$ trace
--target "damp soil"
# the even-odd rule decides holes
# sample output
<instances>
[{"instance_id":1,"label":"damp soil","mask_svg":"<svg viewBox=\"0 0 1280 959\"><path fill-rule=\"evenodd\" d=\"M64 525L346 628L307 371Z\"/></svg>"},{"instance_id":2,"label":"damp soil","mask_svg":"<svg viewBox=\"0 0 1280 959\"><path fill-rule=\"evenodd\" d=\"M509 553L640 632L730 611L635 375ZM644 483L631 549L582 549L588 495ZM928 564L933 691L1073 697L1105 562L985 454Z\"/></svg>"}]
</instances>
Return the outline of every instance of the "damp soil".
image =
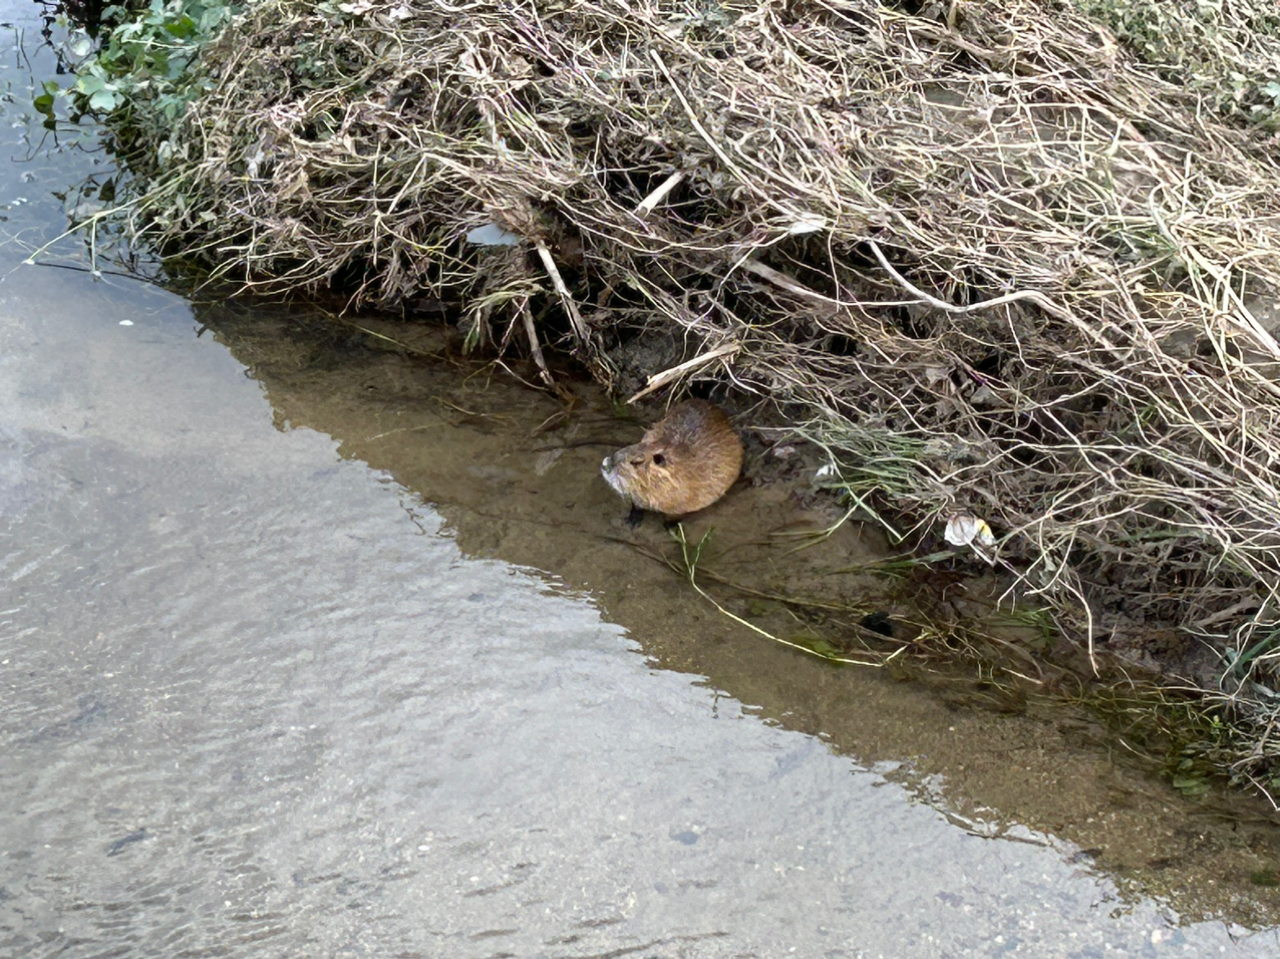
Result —
<instances>
[{"instance_id":1,"label":"damp soil","mask_svg":"<svg viewBox=\"0 0 1280 959\"><path fill-rule=\"evenodd\" d=\"M575 383L571 404L521 383L521 373L459 357L450 327L362 318L334 320L256 303L197 307L198 320L262 383L280 430L313 429L337 439L341 455L385 471L439 512L463 553L526 566L564 590L586 593L636 640L655 668L692 673L772 724L819 737L837 751L878 767L971 833L1063 847L1081 866L1110 875L1127 896L1157 896L1186 919L1213 916L1258 929L1280 924L1280 824L1270 808L1248 796L1216 789L1192 799L1168 784L1163 758L1135 747L1101 716L1034 682L1014 688L993 681L977 660L880 667L835 664L770 640L759 631L804 644L841 644L841 656L873 660L895 646L864 627L866 614L886 611L908 637L912 607L901 586L864 571L891 551L875 523L844 518L844 508L810 489L813 462L803 449L775 447L751 430L750 410L740 417L750 447L747 475L722 501L683 523L685 543L701 545L697 581L732 617L693 590L673 531L651 516L637 529L625 523L627 509L597 474L604 453L637 440L644 424L635 412L619 409L589 384ZM996 597L958 579L936 589L953 592L958 611L991 613ZM820 596L822 609L788 604L778 596Z\"/></svg>"}]
</instances>

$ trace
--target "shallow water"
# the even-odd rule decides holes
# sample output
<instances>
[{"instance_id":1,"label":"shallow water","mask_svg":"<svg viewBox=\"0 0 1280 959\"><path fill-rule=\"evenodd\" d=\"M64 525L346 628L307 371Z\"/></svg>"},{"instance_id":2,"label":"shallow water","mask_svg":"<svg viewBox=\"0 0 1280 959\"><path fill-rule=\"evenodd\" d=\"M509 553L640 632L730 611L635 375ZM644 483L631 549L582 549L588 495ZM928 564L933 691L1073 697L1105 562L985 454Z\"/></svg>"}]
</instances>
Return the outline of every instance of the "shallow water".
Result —
<instances>
[{"instance_id":1,"label":"shallow water","mask_svg":"<svg viewBox=\"0 0 1280 959\"><path fill-rule=\"evenodd\" d=\"M807 659L748 633L693 596L680 579L627 544L616 501L593 473L599 449L532 432L559 408L536 393L375 348L357 333L316 335L313 319L261 308L200 308L136 283L18 265L28 244L61 228L60 205L50 197L94 161L70 150L0 167L0 192L31 194L0 253L0 784L0 954L19 956L737 957L748 956L1276 956L1275 930L1179 917L1207 910L1265 928L1271 892L1240 882L1240 871L1276 863L1273 834L1261 824L1222 823L1108 754L1105 738L1082 718L1047 708L1006 715L958 705L920 687ZM709 515L717 567L732 571L752 524L792 528L822 521L777 489L746 490ZM591 404L569 428L581 440L635 437ZM15 89L28 82L24 60L10 53L5 71ZM827 549L855 555L869 547L850 532ZM650 526L634 542L665 549L665 534ZM22 23L26 6L10 2L0 14Z\"/></svg>"}]
</instances>

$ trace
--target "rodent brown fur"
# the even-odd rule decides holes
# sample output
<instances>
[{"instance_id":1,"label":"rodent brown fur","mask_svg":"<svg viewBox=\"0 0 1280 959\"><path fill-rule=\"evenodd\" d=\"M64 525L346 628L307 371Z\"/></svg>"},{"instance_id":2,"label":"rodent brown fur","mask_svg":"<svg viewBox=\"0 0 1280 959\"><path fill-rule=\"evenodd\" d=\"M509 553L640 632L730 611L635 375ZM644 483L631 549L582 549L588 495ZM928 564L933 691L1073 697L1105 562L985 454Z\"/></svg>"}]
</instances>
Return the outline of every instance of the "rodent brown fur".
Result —
<instances>
[{"instance_id":1,"label":"rodent brown fur","mask_svg":"<svg viewBox=\"0 0 1280 959\"><path fill-rule=\"evenodd\" d=\"M719 499L740 475L743 458L743 444L723 411L707 401L690 400L671 409L665 417L650 427L638 443L620 450L605 458L601 468L602 475L613 489L631 501L634 507L677 517L705 508Z\"/></svg>"}]
</instances>

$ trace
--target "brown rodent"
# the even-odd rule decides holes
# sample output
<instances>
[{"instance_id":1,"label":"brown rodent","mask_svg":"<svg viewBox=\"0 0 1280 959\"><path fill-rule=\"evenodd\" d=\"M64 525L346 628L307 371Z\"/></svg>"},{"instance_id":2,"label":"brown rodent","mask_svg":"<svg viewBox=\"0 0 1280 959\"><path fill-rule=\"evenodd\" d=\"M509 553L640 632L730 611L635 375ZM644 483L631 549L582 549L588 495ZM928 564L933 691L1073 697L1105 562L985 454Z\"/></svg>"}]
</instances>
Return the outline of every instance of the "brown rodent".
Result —
<instances>
[{"instance_id":1,"label":"brown rodent","mask_svg":"<svg viewBox=\"0 0 1280 959\"><path fill-rule=\"evenodd\" d=\"M672 408L664 418L650 427L638 443L620 450L605 458L601 468L602 475L612 488L632 502L633 507L677 517L705 508L719 499L740 475L744 446L722 410L706 401L691 400Z\"/></svg>"}]
</instances>

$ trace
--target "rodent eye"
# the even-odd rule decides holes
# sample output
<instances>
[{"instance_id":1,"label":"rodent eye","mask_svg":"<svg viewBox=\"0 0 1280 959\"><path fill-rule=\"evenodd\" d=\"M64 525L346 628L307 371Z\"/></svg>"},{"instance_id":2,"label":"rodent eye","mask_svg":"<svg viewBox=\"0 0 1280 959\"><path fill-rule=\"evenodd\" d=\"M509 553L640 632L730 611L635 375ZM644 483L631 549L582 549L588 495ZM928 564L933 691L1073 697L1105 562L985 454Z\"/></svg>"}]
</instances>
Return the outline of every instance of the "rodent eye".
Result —
<instances>
[{"instance_id":1,"label":"rodent eye","mask_svg":"<svg viewBox=\"0 0 1280 959\"><path fill-rule=\"evenodd\" d=\"M652 458L652 462L656 465L660 466L665 463L665 456L661 453L655 453Z\"/></svg>"}]
</instances>

